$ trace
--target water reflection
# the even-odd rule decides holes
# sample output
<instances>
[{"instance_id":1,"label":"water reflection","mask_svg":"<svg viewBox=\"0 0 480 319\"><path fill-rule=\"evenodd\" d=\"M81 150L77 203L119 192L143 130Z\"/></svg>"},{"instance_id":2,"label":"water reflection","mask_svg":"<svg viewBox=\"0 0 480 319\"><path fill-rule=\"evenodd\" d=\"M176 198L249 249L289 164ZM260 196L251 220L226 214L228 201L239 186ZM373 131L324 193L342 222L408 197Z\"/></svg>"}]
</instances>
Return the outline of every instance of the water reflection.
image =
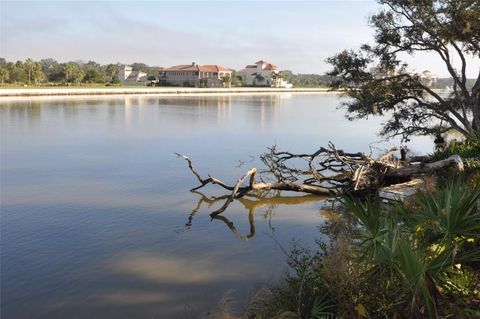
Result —
<instances>
[{"instance_id":1,"label":"water reflection","mask_svg":"<svg viewBox=\"0 0 480 319\"><path fill-rule=\"evenodd\" d=\"M328 196L310 195L286 196L279 192L275 192L274 195L260 196L253 194L249 194L242 198L236 199L244 208L248 214L249 232L248 234L244 234L236 228L233 222L229 220L226 216L229 213L225 212L223 214L212 217L212 220L217 220L221 221L239 238L247 241L253 238L256 233L254 215L255 215L255 211L266 207L262 217L268 220L268 226L272 233L276 230L272 225L272 216L279 205L296 205L322 201L328 199ZM185 228L188 230L192 228L193 221L194 217L204 205L205 205L210 211L215 204L223 203L231 195L215 196L211 196L209 197L198 191L193 191L191 192L199 196L198 202L189 215L185 224Z\"/></svg>"},{"instance_id":2,"label":"water reflection","mask_svg":"<svg viewBox=\"0 0 480 319\"><path fill-rule=\"evenodd\" d=\"M37 121L57 117L69 121L90 115L92 122L99 122L105 118L115 125L122 123L125 128L137 128L141 126L145 130L153 131L152 126L160 124L156 129L160 129L163 134L184 134L200 128L226 128L230 127L238 131L254 126L261 131L271 128L281 107L292 96L276 94L278 95L239 96L225 95L199 96L156 96L134 95L98 97L26 97L3 98L0 102L0 112L6 120L19 122L26 118ZM159 107L158 111L152 108L155 105ZM240 104L243 108L237 108Z\"/></svg>"}]
</instances>

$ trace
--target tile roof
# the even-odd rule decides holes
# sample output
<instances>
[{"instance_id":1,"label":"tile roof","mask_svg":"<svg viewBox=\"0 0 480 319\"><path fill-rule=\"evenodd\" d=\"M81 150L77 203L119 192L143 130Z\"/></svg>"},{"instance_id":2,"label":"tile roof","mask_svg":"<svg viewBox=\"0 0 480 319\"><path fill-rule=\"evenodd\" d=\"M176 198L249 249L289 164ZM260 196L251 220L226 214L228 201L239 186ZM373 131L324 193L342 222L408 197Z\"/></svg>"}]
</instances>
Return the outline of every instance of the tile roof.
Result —
<instances>
[{"instance_id":1,"label":"tile roof","mask_svg":"<svg viewBox=\"0 0 480 319\"><path fill-rule=\"evenodd\" d=\"M255 62L255 65L257 65L261 64L266 66L262 69L265 70L269 71L276 70L278 68L277 66L266 61L262 60ZM249 65L248 64L246 68L248 68L253 67Z\"/></svg>"},{"instance_id":2,"label":"tile roof","mask_svg":"<svg viewBox=\"0 0 480 319\"><path fill-rule=\"evenodd\" d=\"M231 71L233 70L217 65L200 65L202 66L197 65L193 65L189 64L191 65L183 65L173 66L169 68L167 68L163 71L197 71L208 72Z\"/></svg>"},{"instance_id":3,"label":"tile roof","mask_svg":"<svg viewBox=\"0 0 480 319\"><path fill-rule=\"evenodd\" d=\"M263 70L269 70L267 71L276 70L278 67L277 66L270 63L268 64L267 64Z\"/></svg>"},{"instance_id":4,"label":"tile roof","mask_svg":"<svg viewBox=\"0 0 480 319\"><path fill-rule=\"evenodd\" d=\"M165 69L164 71L198 71L198 67L199 66L190 64L188 65L179 65L170 67Z\"/></svg>"},{"instance_id":5,"label":"tile roof","mask_svg":"<svg viewBox=\"0 0 480 319\"><path fill-rule=\"evenodd\" d=\"M208 72L212 72L227 71L231 71L231 70L222 66L216 65L201 65L203 66L199 66L199 71Z\"/></svg>"}]
</instances>

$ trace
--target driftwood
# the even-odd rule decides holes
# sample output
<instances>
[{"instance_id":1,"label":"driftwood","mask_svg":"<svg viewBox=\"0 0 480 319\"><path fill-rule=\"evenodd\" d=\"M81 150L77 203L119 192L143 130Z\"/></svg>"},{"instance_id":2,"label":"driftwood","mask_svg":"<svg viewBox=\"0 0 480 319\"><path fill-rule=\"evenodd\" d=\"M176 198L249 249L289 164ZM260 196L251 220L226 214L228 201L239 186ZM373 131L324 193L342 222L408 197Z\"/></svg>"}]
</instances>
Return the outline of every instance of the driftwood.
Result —
<instances>
[{"instance_id":1,"label":"driftwood","mask_svg":"<svg viewBox=\"0 0 480 319\"><path fill-rule=\"evenodd\" d=\"M431 163L422 163L414 165L410 165L398 168L394 170L387 171L386 176L391 177L408 177L430 173L443 169L447 167L451 167L459 171L464 171L464 165L463 161L460 156L454 155L446 159Z\"/></svg>"},{"instance_id":2,"label":"driftwood","mask_svg":"<svg viewBox=\"0 0 480 319\"><path fill-rule=\"evenodd\" d=\"M201 184L190 191L195 191L209 184L217 185L231 193L226 197L224 204L209 215L213 218L224 212L235 199L242 198L248 194L263 194L271 190L301 192L309 194L335 196L349 193L358 194L364 193L397 183L406 182L414 177L428 174L451 167L459 171L463 170L463 160L458 156L453 156L445 160L429 163L429 157L405 157L408 150L404 147L394 147L377 159L360 152L350 153L337 149L331 142L327 148L322 147L310 154L304 153L298 154L282 151L277 151L275 145L260 157L266 168L260 171L255 168L248 170L234 185L230 185L217 178L210 176L203 178L194 167L191 159L184 155L177 153L177 156L186 160L191 171ZM395 156L400 152L400 157ZM248 178L248 183L243 184Z\"/></svg>"}]
</instances>

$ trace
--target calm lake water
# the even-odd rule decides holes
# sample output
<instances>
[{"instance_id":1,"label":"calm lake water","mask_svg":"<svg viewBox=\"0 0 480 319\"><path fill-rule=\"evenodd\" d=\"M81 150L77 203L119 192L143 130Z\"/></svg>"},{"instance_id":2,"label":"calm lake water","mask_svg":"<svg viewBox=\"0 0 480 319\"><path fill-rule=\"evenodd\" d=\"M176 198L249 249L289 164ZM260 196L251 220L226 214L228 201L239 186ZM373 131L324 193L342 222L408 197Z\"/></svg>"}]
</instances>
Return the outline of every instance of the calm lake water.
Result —
<instances>
[{"instance_id":1,"label":"calm lake water","mask_svg":"<svg viewBox=\"0 0 480 319\"><path fill-rule=\"evenodd\" d=\"M228 296L233 300L232 309L240 310L258 288L275 282L285 269L285 258L276 241L286 248L294 238L311 247L320 235L318 228L323 222L321 198L288 193L265 200L244 199L233 203L223 215L225 220L211 220L208 214L223 204L213 197L226 194L213 186L199 194L190 193L189 189L197 185L185 162L175 157L174 152L184 153L192 158L199 171L232 183L251 167L260 166L254 158L274 143L284 150L307 152L333 141L340 149L369 152L369 143L379 140L380 118L352 123L344 119L342 111L337 110L339 96L332 94L275 94L270 95L196 96L150 96L15 98L0 98L1 150L1 215L0 219L1 271L1 318L195 318L215 309L222 298ZM430 138L414 139L410 147L421 153L432 149ZM379 147L393 146L393 142L374 144Z\"/></svg>"}]
</instances>

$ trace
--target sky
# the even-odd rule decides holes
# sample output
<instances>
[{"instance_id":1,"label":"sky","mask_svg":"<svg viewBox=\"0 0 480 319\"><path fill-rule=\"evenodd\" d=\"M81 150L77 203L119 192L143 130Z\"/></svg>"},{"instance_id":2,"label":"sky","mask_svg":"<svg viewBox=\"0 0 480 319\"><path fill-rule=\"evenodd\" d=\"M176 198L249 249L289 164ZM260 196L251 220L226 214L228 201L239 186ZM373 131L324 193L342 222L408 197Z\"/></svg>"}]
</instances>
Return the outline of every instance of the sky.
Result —
<instances>
[{"instance_id":1,"label":"sky","mask_svg":"<svg viewBox=\"0 0 480 319\"><path fill-rule=\"evenodd\" d=\"M0 56L12 61L30 58L37 60L50 57L62 62L80 60L93 60L100 63L126 63L141 62L157 66L170 66L195 62L199 64L216 64L238 69L262 59L278 65L281 70L291 70L296 73L325 73L331 68L324 60L344 49L357 48L363 43L373 42L373 31L368 25L368 17L378 11L380 7L374 0L282 1L83 1L10 1L0 0ZM447 76L446 70L435 56L423 55L407 59L416 71L428 69L441 76ZM477 75L480 66L477 62L468 74L473 77Z\"/></svg>"}]
</instances>

